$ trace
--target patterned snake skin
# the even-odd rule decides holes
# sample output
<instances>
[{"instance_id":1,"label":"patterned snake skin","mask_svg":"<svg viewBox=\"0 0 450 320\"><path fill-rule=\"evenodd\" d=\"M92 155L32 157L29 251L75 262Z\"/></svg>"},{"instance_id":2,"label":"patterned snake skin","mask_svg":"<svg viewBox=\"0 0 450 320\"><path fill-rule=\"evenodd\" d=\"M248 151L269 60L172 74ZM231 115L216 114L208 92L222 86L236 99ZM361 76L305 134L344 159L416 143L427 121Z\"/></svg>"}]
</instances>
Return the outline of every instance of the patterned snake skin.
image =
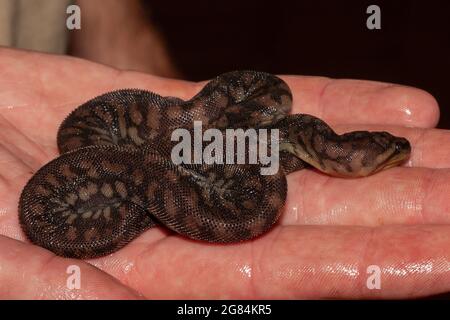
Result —
<instances>
[{"instance_id":1,"label":"patterned snake skin","mask_svg":"<svg viewBox=\"0 0 450 320\"><path fill-rule=\"evenodd\" d=\"M224 74L211 81L195 96L187 101L171 97L163 97L148 91L132 89L114 91L95 98L78 107L66 118L59 128L57 140L61 155L40 169L29 181L22 191L19 204L19 219L26 236L34 243L65 257L92 258L112 253L122 247L144 231L158 224L192 239L223 243L243 241L259 236L271 228L278 218L285 201L287 191L286 174L310 165L329 175L348 177L364 176L398 164L408 157L410 150L408 141L383 132L353 132L338 136L321 120L309 115L288 115L292 102L292 94L286 83L278 77L266 73L250 71L237 71ZM250 128L279 129L281 169L274 175L260 175L261 164L174 164L169 156L174 143L170 139L172 132L179 127L192 131L193 121L202 121L203 129Z\"/></svg>"}]
</instances>

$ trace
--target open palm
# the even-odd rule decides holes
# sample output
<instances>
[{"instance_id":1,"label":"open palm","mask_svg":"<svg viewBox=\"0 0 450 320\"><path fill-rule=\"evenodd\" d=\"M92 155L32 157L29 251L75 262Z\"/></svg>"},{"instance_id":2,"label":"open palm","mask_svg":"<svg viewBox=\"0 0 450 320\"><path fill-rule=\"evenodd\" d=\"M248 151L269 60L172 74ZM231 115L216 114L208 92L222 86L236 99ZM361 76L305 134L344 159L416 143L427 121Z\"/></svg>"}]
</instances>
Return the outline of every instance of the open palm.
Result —
<instances>
[{"instance_id":1,"label":"open palm","mask_svg":"<svg viewBox=\"0 0 450 320\"><path fill-rule=\"evenodd\" d=\"M396 135L405 137L412 143L412 156L407 166L388 170L367 178L357 179L332 178L311 170L303 170L288 176L288 198L280 223L265 235L253 241L230 245L214 245L192 241L170 234L161 228L151 229L117 252L106 257L85 261L61 258L46 250L28 243L19 227L17 207L20 192L30 177L43 165L57 156L56 137L57 128L66 115L78 105L99 94L119 88L144 88L158 93L187 99L194 95L204 84L164 79L138 73L124 72L78 59L5 49L0 50L0 298L188 298L309 298L414 297L450 291L450 131L431 129L437 122L439 114L436 102L429 94L417 89L390 84L351 80L335 80L319 77L284 76L294 94L294 113L309 113L322 118L339 132L354 130L386 130ZM71 289L66 287L67 267L75 264L81 268L81 289ZM381 288L372 290L367 287L367 267L376 265L381 272Z\"/></svg>"}]
</instances>

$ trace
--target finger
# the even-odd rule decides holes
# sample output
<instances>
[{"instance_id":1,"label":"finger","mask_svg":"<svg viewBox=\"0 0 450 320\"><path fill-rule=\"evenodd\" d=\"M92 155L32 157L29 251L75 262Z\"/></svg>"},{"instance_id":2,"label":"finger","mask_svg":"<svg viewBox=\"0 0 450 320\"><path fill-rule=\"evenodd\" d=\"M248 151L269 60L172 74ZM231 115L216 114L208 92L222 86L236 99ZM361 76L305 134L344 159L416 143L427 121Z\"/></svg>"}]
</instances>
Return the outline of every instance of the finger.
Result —
<instances>
[{"instance_id":1,"label":"finger","mask_svg":"<svg viewBox=\"0 0 450 320\"><path fill-rule=\"evenodd\" d=\"M440 168L450 168L450 130L415 128L411 128L395 126L365 125L338 125L333 128L340 134L352 131L360 130L375 131L387 131L394 135L407 138L411 145L412 149L410 158L407 164L408 166L417 167Z\"/></svg>"},{"instance_id":2,"label":"finger","mask_svg":"<svg viewBox=\"0 0 450 320\"><path fill-rule=\"evenodd\" d=\"M187 299L207 297L212 299L223 298L243 299L274 298L342 298L381 297L386 298L415 297L444 292L450 290L450 226L416 226L404 227L396 226L380 228L346 227L291 226L274 228L270 233L254 241L231 245L213 245L182 239L178 237L169 237L128 254L125 261L128 266L132 265L131 272L124 272L125 267L115 268L119 264L117 256L110 264L102 264L106 270L150 298L168 298ZM369 290L366 285L368 275L366 270L369 265L378 265L381 271L381 290Z\"/></svg>"},{"instance_id":3,"label":"finger","mask_svg":"<svg viewBox=\"0 0 450 320\"><path fill-rule=\"evenodd\" d=\"M63 119L74 109L81 104L94 97L109 91L126 88L141 88L151 90L163 95L178 95L183 98L192 92L194 84L186 82L166 79L132 72L122 72L112 68L80 59L4 48L0 48L0 68L2 72L0 76L0 114L16 126L18 130L25 132L32 141L40 145L53 146L55 142L55 133ZM37 119L41 130L35 130ZM26 69L27 77L22 77Z\"/></svg>"},{"instance_id":4,"label":"finger","mask_svg":"<svg viewBox=\"0 0 450 320\"><path fill-rule=\"evenodd\" d=\"M0 53L0 65L5 71L0 83L4 87L2 96L3 107L26 106L35 105L33 112L36 117L46 111L43 119L52 133L57 129L57 125L70 110L89 99L102 93L116 89L130 87L149 89L163 95L177 96L184 99L190 98L202 88L205 82L195 84L183 81L174 81L133 72L129 73L73 58L21 52L16 50L2 49ZM284 78L291 87L294 94L294 113L302 112L316 115L333 124L338 123L390 124L429 127L436 125L439 115L437 103L431 95L419 89L377 82L353 80L334 80L318 77L285 76ZM22 69L29 70L26 81L17 71ZM19 112L8 112L10 117L20 117ZM17 93L19 87L22 92ZM72 76L75 71L77 76Z\"/></svg>"},{"instance_id":5,"label":"finger","mask_svg":"<svg viewBox=\"0 0 450 320\"><path fill-rule=\"evenodd\" d=\"M137 293L123 285L113 278L88 264L78 260L58 258L47 250L5 237L0 235L0 298L5 299L135 299L141 297ZM76 280L67 279L72 275L76 276L75 272L80 278L80 285L78 289Z\"/></svg>"},{"instance_id":6,"label":"finger","mask_svg":"<svg viewBox=\"0 0 450 320\"><path fill-rule=\"evenodd\" d=\"M260 284L256 291L269 293L273 297L370 298L411 298L450 291L450 254L448 250L450 243L450 226L429 226L397 226L370 228L346 227L287 227L271 238L265 238L266 244L262 245L259 252L253 254L260 258L254 263L260 267L259 273L255 273L254 282ZM369 289L367 285L368 279L373 272L368 272L368 266L377 266L380 271L380 289Z\"/></svg>"},{"instance_id":7,"label":"finger","mask_svg":"<svg viewBox=\"0 0 450 320\"><path fill-rule=\"evenodd\" d=\"M450 169L400 168L390 169L368 177L359 179L335 179L308 169L288 176L288 194L285 209L281 221L282 225L326 224L339 225L353 225L376 226L388 224L431 224L450 223L450 202L449 198L450 190Z\"/></svg>"},{"instance_id":8,"label":"finger","mask_svg":"<svg viewBox=\"0 0 450 320\"><path fill-rule=\"evenodd\" d=\"M393 224L443 224L450 223L450 204L448 196L450 192L450 169L444 169L436 170L419 168L395 168L363 179L340 179L332 178L310 170L306 170L288 176L288 192L287 199L280 222L281 225L289 226L296 225L351 225L374 226ZM23 239L23 235L18 226L17 214L5 214L0 221L2 226L1 233L19 239ZM10 211L16 212L16 209Z\"/></svg>"},{"instance_id":9,"label":"finger","mask_svg":"<svg viewBox=\"0 0 450 320\"><path fill-rule=\"evenodd\" d=\"M293 108L292 113L305 113L314 115L331 124L384 124L423 127L435 127L439 119L439 107L433 96L420 89L394 84L361 80L341 80L322 77L300 76L281 76L291 88L293 95ZM201 90L206 82L204 81L197 84L197 91Z\"/></svg>"},{"instance_id":10,"label":"finger","mask_svg":"<svg viewBox=\"0 0 450 320\"><path fill-rule=\"evenodd\" d=\"M294 96L294 106L293 113L305 113L314 115L331 124L384 124L423 127L434 127L439 119L439 108L435 99L428 93L420 89L394 84L360 80L341 80L317 77L285 76L284 78L290 86Z\"/></svg>"},{"instance_id":11,"label":"finger","mask_svg":"<svg viewBox=\"0 0 450 320\"><path fill-rule=\"evenodd\" d=\"M72 105L78 105L93 97L111 90L127 88L139 88L152 90L164 96L177 94L181 98L190 98L196 91L196 85L191 82L164 78L136 72L126 72L78 58L5 48L0 48L0 67L2 71L0 82L2 90L0 92L1 102L0 111L12 110L16 108L42 106L48 108L68 108ZM27 70L27 77L23 78L23 70Z\"/></svg>"}]
</instances>

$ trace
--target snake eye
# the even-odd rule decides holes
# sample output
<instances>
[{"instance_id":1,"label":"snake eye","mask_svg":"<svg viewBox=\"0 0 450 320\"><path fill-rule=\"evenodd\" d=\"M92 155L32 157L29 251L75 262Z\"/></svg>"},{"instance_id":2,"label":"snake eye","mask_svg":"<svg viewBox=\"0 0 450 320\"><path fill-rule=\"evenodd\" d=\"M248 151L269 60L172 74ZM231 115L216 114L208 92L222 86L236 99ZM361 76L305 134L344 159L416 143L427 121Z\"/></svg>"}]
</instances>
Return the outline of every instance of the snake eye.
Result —
<instances>
[{"instance_id":1,"label":"snake eye","mask_svg":"<svg viewBox=\"0 0 450 320\"><path fill-rule=\"evenodd\" d=\"M411 147L409 141L403 138L398 138L395 143L395 151L398 153L402 152L407 153L408 153L411 151Z\"/></svg>"}]
</instances>

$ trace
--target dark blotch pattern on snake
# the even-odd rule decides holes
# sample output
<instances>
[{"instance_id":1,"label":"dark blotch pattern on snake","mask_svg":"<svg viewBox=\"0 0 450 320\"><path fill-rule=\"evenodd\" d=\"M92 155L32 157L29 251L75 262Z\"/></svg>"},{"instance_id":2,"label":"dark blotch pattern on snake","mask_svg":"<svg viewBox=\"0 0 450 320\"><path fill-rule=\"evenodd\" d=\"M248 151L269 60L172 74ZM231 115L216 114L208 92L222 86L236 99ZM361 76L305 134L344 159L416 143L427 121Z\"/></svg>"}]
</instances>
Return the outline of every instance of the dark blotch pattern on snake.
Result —
<instances>
[{"instance_id":1,"label":"dark blotch pattern on snake","mask_svg":"<svg viewBox=\"0 0 450 320\"><path fill-rule=\"evenodd\" d=\"M408 157L410 150L408 141L385 132L371 132L361 131L338 135L321 120L306 114L288 115L292 102L292 94L286 83L278 77L266 73L250 71L237 71L224 74L211 81L195 96L187 101L172 97L163 97L144 90L130 89L114 91L95 98L78 107L62 123L58 132L57 141L61 155L43 167L29 180L21 195L19 205L19 220L26 235L32 242L48 249L61 256L83 258L99 257L116 251L147 229L156 225L162 225L186 237L202 241L223 243L244 241L259 236L271 228L281 213L287 193L286 174L310 166L330 175L345 177L365 176L400 163ZM194 121L202 121L203 129L252 128L280 129L279 137L281 168L275 175L260 175L260 164L187 164L175 165L170 158L170 151L174 144L170 139L173 130L180 128L191 130Z\"/></svg>"}]
</instances>

